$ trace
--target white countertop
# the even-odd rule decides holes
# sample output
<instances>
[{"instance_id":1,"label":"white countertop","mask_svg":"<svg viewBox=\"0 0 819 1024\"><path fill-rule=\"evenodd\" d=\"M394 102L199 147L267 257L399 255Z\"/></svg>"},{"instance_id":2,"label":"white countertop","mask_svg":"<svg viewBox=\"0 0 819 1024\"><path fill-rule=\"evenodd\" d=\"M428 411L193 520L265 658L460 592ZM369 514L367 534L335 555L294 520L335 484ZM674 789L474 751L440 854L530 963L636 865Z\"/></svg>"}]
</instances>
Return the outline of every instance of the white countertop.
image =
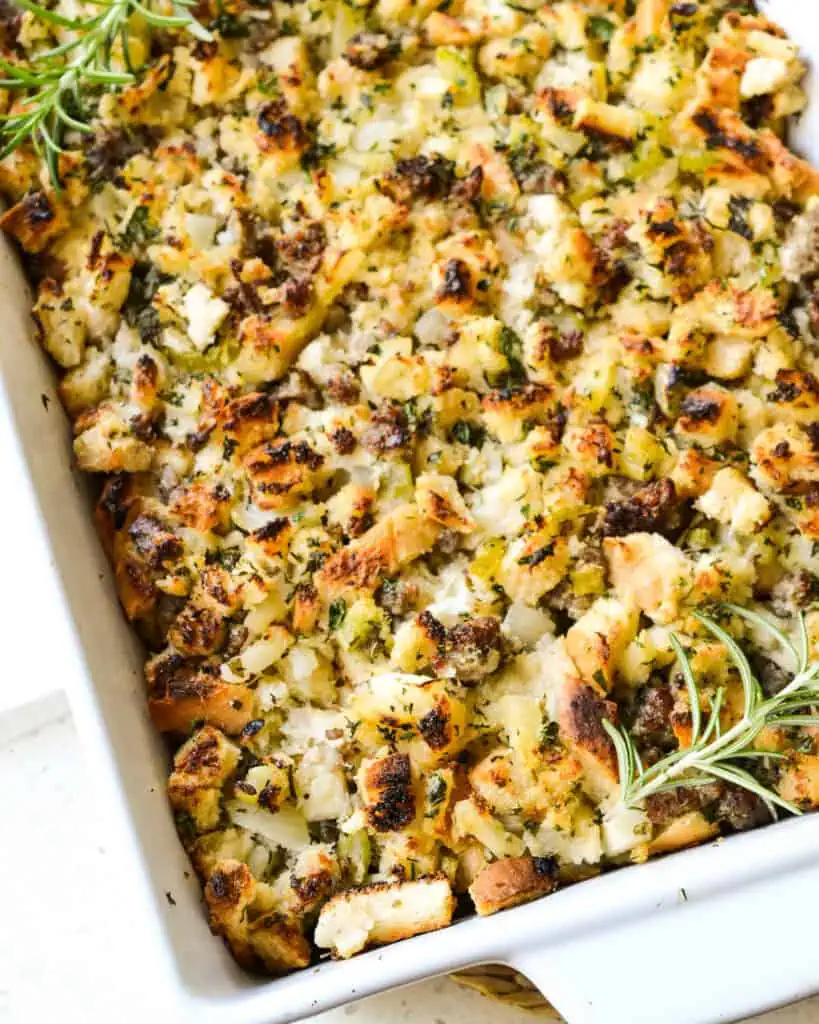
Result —
<instances>
[{"instance_id":1,"label":"white countertop","mask_svg":"<svg viewBox=\"0 0 819 1024\"><path fill-rule=\"evenodd\" d=\"M8 442L9 426L0 419L0 479L20 481L0 502L0 536L4 536L5 587L0 588L4 664L0 685L0 806L3 812L0 875L4 882L3 924L0 928L0 1023L5 1024L109 1024L183 1024L170 1008L169 997L157 984L151 958L158 955L139 926L143 915L115 849L110 849L103 816L61 688L60 665L67 638L53 602L54 582L49 560L36 542L20 467ZM443 978L370 999L314 1018L314 1024L525 1024L535 1017L499 1006ZM818 1024L819 998L757 1019L765 1024Z\"/></svg>"}]
</instances>

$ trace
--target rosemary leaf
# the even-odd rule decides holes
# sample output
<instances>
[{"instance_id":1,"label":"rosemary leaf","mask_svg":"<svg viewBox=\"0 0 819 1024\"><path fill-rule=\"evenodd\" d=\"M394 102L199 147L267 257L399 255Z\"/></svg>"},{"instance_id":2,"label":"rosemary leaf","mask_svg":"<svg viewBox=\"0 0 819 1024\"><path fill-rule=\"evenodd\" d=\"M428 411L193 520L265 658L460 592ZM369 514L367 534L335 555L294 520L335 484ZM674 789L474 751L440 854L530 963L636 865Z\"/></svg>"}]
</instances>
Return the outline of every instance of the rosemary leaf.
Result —
<instances>
[{"instance_id":1,"label":"rosemary leaf","mask_svg":"<svg viewBox=\"0 0 819 1024\"><path fill-rule=\"evenodd\" d=\"M697 787L718 780L740 787L758 796L774 816L777 808L798 815L801 810L758 780L746 767L747 762L782 759L783 754L755 749L754 742L766 727L805 727L819 724L815 710L819 703L819 662L811 663L809 641L804 616L800 617L799 650L778 627L759 614L733 605L725 605L724 609L771 633L793 657L797 668L793 678L778 694L766 699L748 659L734 638L713 618L697 613L696 619L723 644L742 681L744 697L743 713L739 721L723 732L721 719L726 690L720 687L711 699L707 722L702 723L701 694L689 657L678 637L672 634L671 640L688 692L691 710L692 730L690 745L676 750L645 770L633 735L605 720L604 726L613 743L617 759L622 803L629 807L640 806L648 797L683 787Z\"/></svg>"},{"instance_id":2,"label":"rosemary leaf","mask_svg":"<svg viewBox=\"0 0 819 1024\"><path fill-rule=\"evenodd\" d=\"M135 82L142 69L135 65L130 52L128 25L133 17L142 18L149 27L182 30L203 41L211 41L213 35L194 18L189 0L176 0L172 4L173 14L162 14L153 7L153 0L92 0L97 12L87 18L68 18L31 0L17 0L19 5L47 24L77 34L31 56L27 65L16 64L0 58L0 69L7 77L0 80L0 88L15 92L23 108L0 117L0 160L8 156L25 143L30 143L46 165L55 191L61 191L58 157L67 152L64 135L68 131L91 134L94 130L85 118L83 98L90 90L120 88ZM119 42L126 71L118 71L111 67L112 49ZM29 96L19 96L27 89Z\"/></svg>"}]
</instances>

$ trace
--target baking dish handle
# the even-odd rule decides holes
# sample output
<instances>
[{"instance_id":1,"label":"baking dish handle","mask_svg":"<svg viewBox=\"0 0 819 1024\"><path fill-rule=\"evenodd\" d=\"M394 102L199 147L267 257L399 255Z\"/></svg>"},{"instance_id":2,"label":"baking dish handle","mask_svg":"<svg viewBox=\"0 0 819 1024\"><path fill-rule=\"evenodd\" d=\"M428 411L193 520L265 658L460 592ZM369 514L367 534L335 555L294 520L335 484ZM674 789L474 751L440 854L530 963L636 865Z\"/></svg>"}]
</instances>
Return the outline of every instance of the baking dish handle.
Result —
<instances>
[{"instance_id":1,"label":"baking dish handle","mask_svg":"<svg viewBox=\"0 0 819 1024\"><path fill-rule=\"evenodd\" d=\"M684 953L676 941L670 949L667 936L642 933L650 922L642 921L639 930L626 928L616 932L607 932L598 940L584 940L539 951L532 948L513 957L513 966L536 986L568 1024L704 1024L715 1019L720 1007L726 1006L726 985L731 985L719 963L701 955L699 948L694 955Z\"/></svg>"},{"instance_id":2,"label":"baking dish handle","mask_svg":"<svg viewBox=\"0 0 819 1024\"><path fill-rule=\"evenodd\" d=\"M614 927L576 928L566 921L543 942L544 928L535 921L515 937L516 949L507 956L507 963L531 980L569 1024L710 1024L717 1021L738 1020L813 994L819 989L819 977L813 943L797 929L780 932L774 949L766 935L766 922L800 919L809 922L819 910L819 865L774 874L757 883L726 891L695 894L679 887L648 914L627 917Z\"/></svg>"}]
</instances>

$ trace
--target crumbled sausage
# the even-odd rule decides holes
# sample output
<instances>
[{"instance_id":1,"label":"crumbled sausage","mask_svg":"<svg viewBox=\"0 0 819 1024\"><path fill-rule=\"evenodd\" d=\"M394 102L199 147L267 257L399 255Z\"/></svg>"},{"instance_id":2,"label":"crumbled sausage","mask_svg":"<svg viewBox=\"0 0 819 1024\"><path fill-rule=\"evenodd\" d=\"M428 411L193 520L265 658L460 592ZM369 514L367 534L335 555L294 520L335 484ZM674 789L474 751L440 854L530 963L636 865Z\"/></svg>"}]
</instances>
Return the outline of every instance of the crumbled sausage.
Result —
<instances>
[{"instance_id":1,"label":"crumbled sausage","mask_svg":"<svg viewBox=\"0 0 819 1024\"><path fill-rule=\"evenodd\" d=\"M513 174L522 192L526 194L546 194L550 193L563 194L567 190L568 184L566 175L539 157L539 150L534 142L526 146L517 147L508 154L508 161Z\"/></svg>"},{"instance_id":2,"label":"crumbled sausage","mask_svg":"<svg viewBox=\"0 0 819 1024\"><path fill-rule=\"evenodd\" d=\"M481 195L484 175L483 170L479 165L470 170L468 174L462 179L457 182L453 188L452 195L453 199L471 203L477 201Z\"/></svg>"},{"instance_id":3,"label":"crumbled sausage","mask_svg":"<svg viewBox=\"0 0 819 1024\"><path fill-rule=\"evenodd\" d=\"M792 677L788 670L771 659L759 654L753 654L750 659L756 675L759 680L766 697L774 696L782 690L790 681Z\"/></svg>"},{"instance_id":4,"label":"crumbled sausage","mask_svg":"<svg viewBox=\"0 0 819 1024\"><path fill-rule=\"evenodd\" d=\"M657 794L650 795L645 801L646 816L653 825L660 827L667 825L676 818L701 808L700 797L696 789L680 787L671 791Z\"/></svg>"},{"instance_id":5,"label":"crumbled sausage","mask_svg":"<svg viewBox=\"0 0 819 1024\"><path fill-rule=\"evenodd\" d=\"M465 681L474 681L495 671L500 663L501 637L499 620L493 617L475 617L450 629L446 641L446 658L460 680Z\"/></svg>"},{"instance_id":6,"label":"crumbled sausage","mask_svg":"<svg viewBox=\"0 0 819 1024\"><path fill-rule=\"evenodd\" d=\"M341 426L334 430L328 435L331 443L337 452L342 455L346 455L351 453L355 449L356 443L355 435L348 428Z\"/></svg>"},{"instance_id":7,"label":"crumbled sausage","mask_svg":"<svg viewBox=\"0 0 819 1024\"><path fill-rule=\"evenodd\" d=\"M550 356L553 362L563 362L575 358L580 355L583 349L584 336L580 330L571 329L562 332L558 331L551 332L547 338L547 342Z\"/></svg>"},{"instance_id":8,"label":"crumbled sausage","mask_svg":"<svg viewBox=\"0 0 819 1024\"><path fill-rule=\"evenodd\" d=\"M385 580L379 588L376 594L376 600L378 604L392 615L397 616L405 615L413 606L418 598L419 590L418 585L399 579L397 580Z\"/></svg>"},{"instance_id":9,"label":"crumbled sausage","mask_svg":"<svg viewBox=\"0 0 819 1024\"><path fill-rule=\"evenodd\" d=\"M606 504L603 525L603 535L616 537L641 532L662 532L676 501L676 492L673 482L667 478L648 485L640 490L629 499L624 501L613 501Z\"/></svg>"},{"instance_id":10,"label":"crumbled sausage","mask_svg":"<svg viewBox=\"0 0 819 1024\"><path fill-rule=\"evenodd\" d=\"M326 233L323 225L316 221L310 223L303 229L279 238L275 244L277 256L293 276L315 273L319 266L327 243Z\"/></svg>"},{"instance_id":11,"label":"crumbled sausage","mask_svg":"<svg viewBox=\"0 0 819 1024\"><path fill-rule=\"evenodd\" d=\"M183 545L180 539L174 534L155 516L148 514L139 514L127 530L136 551L151 568L157 569L166 565L183 554Z\"/></svg>"},{"instance_id":12,"label":"crumbled sausage","mask_svg":"<svg viewBox=\"0 0 819 1024\"><path fill-rule=\"evenodd\" d=\"M770 820L770 815L764 803L757 795L739 787L728 785L717 803L716 812L717 818L725 823L732 829L738 831L745 831L759 826Z\"/></svg>"},{"instance_id":13,"label":"crumbled sausage","mask_svg":"<svg viewBox=\"0 0 819 1024\"><path fill-rule=\"evenodd\" d=\"M819 578L806 570L799 570L785 576L774 585L771 594L771 602L774 612L778 615L787 618L794 614L796 609L806 609L819 598Z\"/></svg>"},{"instance_id":14,"label":"crumbled sausage","mask_svg":"<svg viewBox=\"0 0 819 1024\"><path fill-rule=\"evenodd\" d=\"M103 182L111 179L116 171L124 165L130 158L139 153L153 148L160 134L156 128L145 125L130 125L126 127L107 127L96 136L86 152L86 161L91 182Z\"/></svg>"},{"instance_id":15,"label":"crumbled sausage","mask_svg":"<svg viewBox=\"0 0 819 1024\"><path fill-rule=\"evenodd\" d=\"M408 446L412 439L412 433L406 413L402 406L396 402L386 401L379 406L373 414L369 426L364 432L360 442L366 449L376 455L382 455L400 452Z\"/></svg>"},{"instance_id":16,"label":"crumbled sausage","mask_svg":"<svg viewBox=\"0 0 819 1024\"><path fill-rule=\"evenodd\" d=\"M655 745L662 745L672 740L671 717L675 701L670 686L666 683L655 683L645 686L639 693L636 700L632 731L635 737Z\"/></svg>"},{"instance_id":17,"label":"crumbled sausage","mask_svg":"<svg viewBox=\"0 0 819 1024\"><path fill-rule=\"evenodd\" d=\"M313 297L314 289L312 281L306 277L292 278L285 282L284 289L284 306L291 315L300 316L305 313Z\"/></svg>"},{"instance_id":18,"label":"crumbled sausage","mask_svg":"<svg viewBox=\"0 0 819 1024\"><path fill-rule=\"evenodd\" d=\"M413 158L401 159L396 164L394 176L406 184L411 196L415 198L439 199L449 195L455 181L455 166L453 162L437 155L430 157L420 155Z\"/></svg>"},{"instance_id":19,"label":"crumbled sausage","mask_svg":"<svg viewBox=\"0 0 819 1024\"><path fill-rule=\"evenodd\" d=\"M271 396L280 401L292 401L297 402L311 409L319 409L322 405L321 393L309 374L302 370L297 369L290 372L285 379L276 384L270 391Z\"/></svg>"},{"instance_id":20,"label":"crumbled sausage","mask_svg":"<svg viewBox=\"0 0 819 1024\"><path fill-rule=\"evenodd\" d=\"M466 299L471 296L472 287L471 276L468 265L462 260L453 258L447 261L444 267L444 279L439 294L440 298L458 301Z\"/></svg>"},{"instance_id":21,"label":"crumbled sausage","mask_svg":"<svg viewBox=\"0 0 819 1024\"><path fill-rule=\"evenodd\" d=\"M367 71L381 68L395 58L400 50L400 45L386 34L379 32L363 31L353 36L346 45L344 52L344 58L355 67Z\"/></svg>"},{"instance_id":22,"label":"crumbled sausage","mask_svg":"<svg viewBox=\"0 0 819 1024\"><path fill-rule=\"evenodd\" d=\"M331 398L339 404L347 406L356 404L360 396L360 386L357 379L351 370L343 370L332 377L327 384L327 391Z\"/></svg>"}]
</instances>

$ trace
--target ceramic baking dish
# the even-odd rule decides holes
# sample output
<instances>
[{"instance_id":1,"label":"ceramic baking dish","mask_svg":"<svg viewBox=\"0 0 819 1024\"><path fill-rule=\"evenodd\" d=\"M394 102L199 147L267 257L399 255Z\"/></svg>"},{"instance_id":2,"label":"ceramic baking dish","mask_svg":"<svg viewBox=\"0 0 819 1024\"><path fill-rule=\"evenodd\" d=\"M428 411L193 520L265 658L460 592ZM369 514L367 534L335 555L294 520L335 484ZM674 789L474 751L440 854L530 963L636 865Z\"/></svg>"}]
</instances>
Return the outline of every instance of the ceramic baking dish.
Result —
<instances>
[{"instance_id":1,"label":"ceramic baking dish","mask_svg":"<svg viewBox=\"0 0 819 1024\"><path fill-rule=\"evenodd\" d=\"M815 954L814 924L819 918L819 815L805 817L592 880L491 918L466 920L445 931L424 935L341 962L328 962L280 980L256 980L243 973L206 927L199 890L175 831L165 796L167 752L145 712L140 649L119 611L109 569L91 523L87 482L70 469L69 427L54 394L52 370L31 336L27 290L11 248L0 242L0 400L10 414L29 477L5 482L4 487L30 488L32 516L37 516L61 581L65 615L73 628L72 662L63 669L79 727L86 741L95 774L108 790L117 828L125 837L135 885L141 885L178 1001L173 1018L203 1024L285 1024L362 996L483 961L505 963L529 976L571 1024L698 1024L733 1020L819 991L819 959ZM767 8L819 60L819 15L811 0L780 0ZM804 151L819 133L818 101L796 133Z\"/></svg>"}]
</instances>

